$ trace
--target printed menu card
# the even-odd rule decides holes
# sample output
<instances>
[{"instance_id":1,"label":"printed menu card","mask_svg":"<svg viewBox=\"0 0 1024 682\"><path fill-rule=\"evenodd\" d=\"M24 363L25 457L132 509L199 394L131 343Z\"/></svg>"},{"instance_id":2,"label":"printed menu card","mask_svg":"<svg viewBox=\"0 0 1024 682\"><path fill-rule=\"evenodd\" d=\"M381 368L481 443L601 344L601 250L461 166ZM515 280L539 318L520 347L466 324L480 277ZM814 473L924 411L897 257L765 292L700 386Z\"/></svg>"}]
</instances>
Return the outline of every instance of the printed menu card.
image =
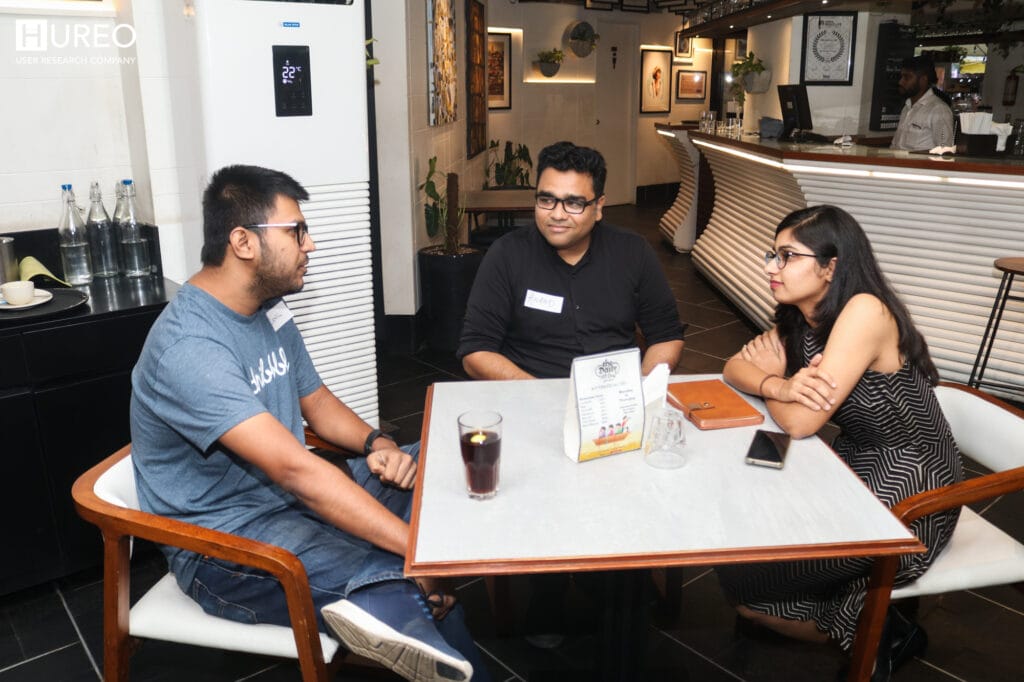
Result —
<instances>
[{"instance_id":1,"label":"printed menu card","mask_svg":"<svg viewBox=\"0 0 1024 682\"><path fill-rule=\"evenodd\" d=\"M573 461L582 462L614 454L641 449L645 418L640 353L639 349L634 348L608 353L577 357L572 364L569 393L564 426L564 452Z\"/></svg>"}]
</instances>

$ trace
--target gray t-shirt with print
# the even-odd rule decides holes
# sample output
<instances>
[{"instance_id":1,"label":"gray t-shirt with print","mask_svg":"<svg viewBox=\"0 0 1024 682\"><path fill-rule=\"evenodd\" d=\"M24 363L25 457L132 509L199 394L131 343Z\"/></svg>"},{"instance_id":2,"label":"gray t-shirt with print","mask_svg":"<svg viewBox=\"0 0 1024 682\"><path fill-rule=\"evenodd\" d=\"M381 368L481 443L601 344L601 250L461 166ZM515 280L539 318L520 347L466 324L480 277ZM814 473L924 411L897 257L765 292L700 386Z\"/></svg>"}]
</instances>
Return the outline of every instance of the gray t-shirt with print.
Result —
<instances>
[{"instance_id":1,"label":"gray t-shirt with print","mask_svg":"<svg viewBox=\"0 0 1024 682\"><path fill-rule=\"evenodd\" d=\"M234 532L259 516L295 503L295 497L272 482L262 471L222 447L218 439L237 424L267 411L304 443L302 418L299 401L322 384L285 302L272 299L251 317L236 313L199 288L187 283L154 323L132 375L131 425L132 455L141 509L221 531ZM172 571L185 590L194 577L196 554L174 548L165 548Z\"/></svg>"}]
</instances>

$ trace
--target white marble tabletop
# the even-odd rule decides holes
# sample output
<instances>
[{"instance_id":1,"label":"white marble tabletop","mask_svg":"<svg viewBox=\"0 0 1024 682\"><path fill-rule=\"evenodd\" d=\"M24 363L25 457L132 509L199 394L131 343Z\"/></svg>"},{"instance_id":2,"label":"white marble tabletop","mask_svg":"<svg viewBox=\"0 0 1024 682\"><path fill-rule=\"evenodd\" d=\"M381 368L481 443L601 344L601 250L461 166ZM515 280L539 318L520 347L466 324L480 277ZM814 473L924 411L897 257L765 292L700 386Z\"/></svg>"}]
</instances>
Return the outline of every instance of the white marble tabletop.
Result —
<instances>
[{"instance_id":1,"label":"white marble tabletop","mask_svg":"<svg viewBox=\"0 0 1024 682\"><path fill-rule=\"evenodd\" d=\"M434 384L428 397L412 527L415 545L405 561L408 575L483 575L757 561L844 556L868 556L923 551L923 546L877 499L825 443L814 437L792 442L783 470L745 465L744 456L756 428L779 430L769 416L761 426L702 431L687 423L687 464L673 471L648 467L639 450L579 464L562 453L562 426L568 390L567 379L499 382L471 381ZM495 409L503 415L500 491L492 500L478 501L467 497L456 423L457 415L470 409ZM716 375L672 376L673 381L705 379ZM763 411L762 402L747 396Z\"/></svg>"}]
</instances>

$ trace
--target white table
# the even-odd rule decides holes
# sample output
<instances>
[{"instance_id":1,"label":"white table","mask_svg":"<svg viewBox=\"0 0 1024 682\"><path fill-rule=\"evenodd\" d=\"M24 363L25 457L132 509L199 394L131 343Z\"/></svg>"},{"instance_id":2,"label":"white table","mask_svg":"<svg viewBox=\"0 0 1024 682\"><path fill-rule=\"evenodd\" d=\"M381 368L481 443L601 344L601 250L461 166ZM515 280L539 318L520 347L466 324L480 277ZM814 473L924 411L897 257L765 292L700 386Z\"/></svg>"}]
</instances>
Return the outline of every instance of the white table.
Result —
<instances>
[{"instance_id":1,"label":"white table","mask_svg":"<svg viewBox=\"0 0 1024 682\"><path fill-rule=\"evenodd\" d=\"M659 470L646 465L640 452L625 453L583 463L573 462L562 453L562 424L569 382L557 380L436 383L428 391L412 526L415 545L405 561L408 575L476 575L724 563L789 559L900 554L925 549L822 441L812 438L792 442L784 470L747 466L743 457L757 427L779 430L769 416L763 426L704 431L687 424L687 465L677 470ZM500 491L492 500L478 501L467 497L456 423L457 414L475 408L498 410L504 418Z\"/></svg>"},{"instance_id":2,"label":"white table","mask_svg":"<svg viewBox=\"0 0 1024 682\"><path fill-rule=\"evenodd\" d=\"M784 470L745 465L743 457L757 427L779 430L769 416L763 425L702 432L687 424L687 465L671 471L649 467L638 450L577 464L562 453L562 426L568 390L567 379L525 381L436 383L427 393L419 471L411 520L413 543L404 568L409 576L490 575L619 569L899 554L925 551L924 546L904 527L825 443L815 437L792 442ZM467 497L456 423L458 414L476 408L500 411L504 421L499 494L491 500L479 501ZM671 378L675 381L714 378L714 374ZM628 680L629 672L623 668L615 675ZM763 411L762 401L751 399Z\"/></svg>"}]
</instances>

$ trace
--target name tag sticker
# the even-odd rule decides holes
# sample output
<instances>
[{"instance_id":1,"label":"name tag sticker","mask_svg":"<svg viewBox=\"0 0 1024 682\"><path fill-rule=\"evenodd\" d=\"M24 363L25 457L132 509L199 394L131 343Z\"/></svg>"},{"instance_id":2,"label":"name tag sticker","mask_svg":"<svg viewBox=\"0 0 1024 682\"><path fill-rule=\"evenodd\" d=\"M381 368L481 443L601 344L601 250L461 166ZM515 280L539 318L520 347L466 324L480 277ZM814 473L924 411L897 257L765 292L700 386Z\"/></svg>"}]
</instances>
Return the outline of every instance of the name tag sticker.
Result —
<instances>
[{"instance_id":1,"label":"name tag sticker","mask_svg":"<svg viewBox=\"0 0 1024 682\"><path fill-rule=\"evenodd\" d=\"M526 295L523 306L552 313L560 313L562 310L564 297L543 293L528 289Z\"/></svg>"},{"instance_id":2,"label":"name tag sticker","mask_svg":"<svg viewBox=\"0 0 1024 682\"><path fill-rule=\"evenodd\" d=\"M278 331L283 325L293 318L293 314L283 300L267 311L266 315L272 326L274 331Z\"/></svg>"}]
</instances>

